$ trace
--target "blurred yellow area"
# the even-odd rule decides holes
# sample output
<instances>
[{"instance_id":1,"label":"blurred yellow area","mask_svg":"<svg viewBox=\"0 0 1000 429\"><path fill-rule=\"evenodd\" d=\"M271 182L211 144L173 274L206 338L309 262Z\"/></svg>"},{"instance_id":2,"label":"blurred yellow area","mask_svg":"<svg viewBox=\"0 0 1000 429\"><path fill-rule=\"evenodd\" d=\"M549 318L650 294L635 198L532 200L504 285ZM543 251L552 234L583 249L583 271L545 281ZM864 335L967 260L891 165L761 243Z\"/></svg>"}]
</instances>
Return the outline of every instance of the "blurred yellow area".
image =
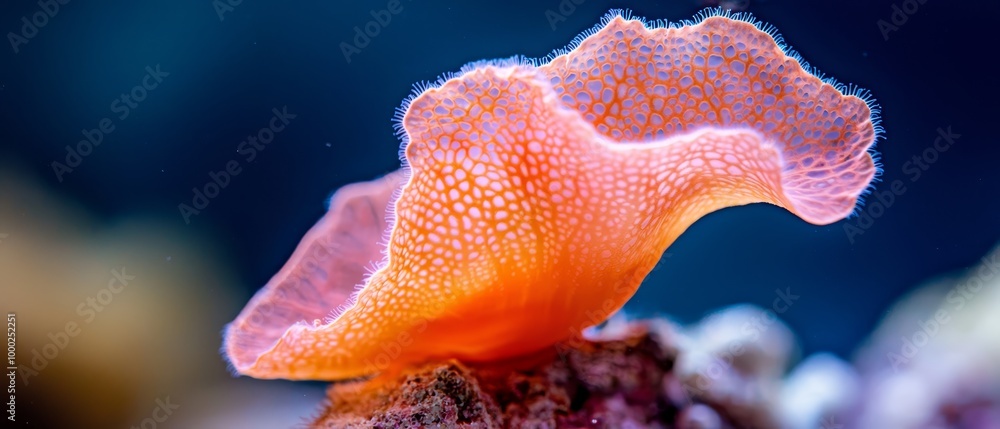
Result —
<instances>
[{"instance_id":1,"label":"blurred yellow area","mask_svg":"<svg viewBox=\"0 0 1000 429\"><path fill-rule=\"evenodd\" d=\"M133 215L108 222L97 219L82 205L61 198L31 179L0 167L0 281L0 312L16 314L18 377L16 381L17 420L33 427L70 427L95 428L140 426L146 418L163 419L159 427L289 427L316 409L323 390L318 386L285 384L233 378L219 352L222 330L248 299L218 249L200 232L175 220ZM270 394L253 394L264 385ZM252 421L257 416L256 425L234 423ZM272 394L282 399L267 401Z\"/></svg>"}]
</instances>

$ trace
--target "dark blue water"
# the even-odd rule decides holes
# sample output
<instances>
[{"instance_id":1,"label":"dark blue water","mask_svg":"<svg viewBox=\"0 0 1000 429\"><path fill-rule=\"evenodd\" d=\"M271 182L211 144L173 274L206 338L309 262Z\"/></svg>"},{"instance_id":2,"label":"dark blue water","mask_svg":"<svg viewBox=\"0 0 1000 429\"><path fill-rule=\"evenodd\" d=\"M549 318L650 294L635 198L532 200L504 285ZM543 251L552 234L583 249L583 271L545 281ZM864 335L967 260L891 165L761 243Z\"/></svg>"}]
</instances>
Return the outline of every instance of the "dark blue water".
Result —
<instances>
[{"instance_id":1,"label":"dark blue water","mask_svg":"<svg viewBox=\"0 0 1000 429\"><path fill-rule=\"evenodd\" d=\"M232 7L202 1L68 2L30 37L0 47L0 159L32 174L59 195L80 202L108 221L130 213L154 213L196 229L227 250L249 292L259 287L282 265L304 232L324 211L324 201L335 188L396 169L398 144L391 125L392 113L416 82L433 79L470 61L516 55L543 56L594 24L612 7L629 7L640 17L687 19L701 8L694 0L661 2L581 0L551 1L462 2L365 0L354 2L244 2ZM870 89L882 107L886 137L879 145L885 172L875 192L888 192L895 181L906 190L883 196L883 209L873 209L877 219L851 220L853 235L841 223L824 227L809 226L781 209L761 205L724 210L699 221L668 250L668 254L628 308L641 314L664 313L689 322L718 307L745 301L771 308L779 290L799 296L782 316L800 336L806 352L825 350L848 354L899 296L926 278L971 266L1000 239L1000 179L995 128L997 91L994 38L986 34L997 12L995 4L913 0L891 29L895 1L792 2L751 0L749 10L778 29L809 62L830 76ZM192 187L202 187L234 159L240 170L200 213L183 217L177 205L193 201ZM272 109L288 109L287 126L249 160L249 151L236 152L247 135L263 128L274 115ZM36 2L7 1L0 5L0 30L24 35L22 18L42 10ZM343 48L377 11L392 6L397 13L358 51ZM52 161L66 161L67 147L85 138L83 131L102 144L70 171L53 171ZM911 158L934 146L940 128L961 136L921 166ZM120 100L145 80L146 87Z\"/></svg>"}]
</instances>

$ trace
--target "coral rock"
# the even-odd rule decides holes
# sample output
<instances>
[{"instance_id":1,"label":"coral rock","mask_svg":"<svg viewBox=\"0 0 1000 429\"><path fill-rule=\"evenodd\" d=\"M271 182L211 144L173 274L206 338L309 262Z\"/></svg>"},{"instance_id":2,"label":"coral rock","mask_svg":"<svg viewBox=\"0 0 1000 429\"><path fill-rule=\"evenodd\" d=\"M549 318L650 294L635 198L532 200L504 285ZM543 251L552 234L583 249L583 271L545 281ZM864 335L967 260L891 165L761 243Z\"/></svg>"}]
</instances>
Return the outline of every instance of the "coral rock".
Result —
<instances>
[{"instance_id":1,"label":"coral rock","mask_svg":"<svg viewBox=\"0 0 1000 429\"><path fill-rule=\"evenodd\" d=\"M329 403L310 428L343 428L366 427L390 428L444 427L453 428L573 428L582 427L615 428L729 428L750 427L725 420L731 411L700 403L687 395L672 371L679 353L677 336L671 325L657 321L632 323L616 333L616 339L604 334L598 340L592 339L562 344L529 360L476 366L467 366L457 361L429 363L396 375L384 375L375 379L334 384L329 391Z\"/></svg>"}]
</instances>

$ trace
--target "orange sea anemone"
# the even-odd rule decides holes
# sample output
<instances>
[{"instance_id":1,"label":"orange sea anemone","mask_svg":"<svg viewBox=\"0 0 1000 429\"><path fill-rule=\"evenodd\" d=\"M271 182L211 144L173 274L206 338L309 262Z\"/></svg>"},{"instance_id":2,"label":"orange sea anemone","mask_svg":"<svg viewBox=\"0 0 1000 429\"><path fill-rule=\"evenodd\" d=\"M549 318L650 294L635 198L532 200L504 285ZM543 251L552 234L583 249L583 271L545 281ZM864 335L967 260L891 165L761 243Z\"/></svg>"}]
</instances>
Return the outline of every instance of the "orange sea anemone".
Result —
<instances>
[{"instance_id":1,"label":"orange sea anemone","mask_svg":"<svg viewBox=\"0 0 1000 429\"><path fill-rule=\"evenodd\" d=\"M542 350L602 321L623 306L669 246L689 225L708 213L726 207L758 202L776 204L815 224L829 224L848 216L878 171L870 150L880 132L876 110L865 92L816 77L771 29L743 15L715 10L682 24L647 23L617 11L550 58L477 63L422 90L400 110L404 170L375 181L347 186L334 196L329 213L309 232L290 260L227 329L225 352L238 373L261 378L340 379L370 375L386 369L432 359L455 358L474 363L508 359Z\"/></svg>"}]
</instances>

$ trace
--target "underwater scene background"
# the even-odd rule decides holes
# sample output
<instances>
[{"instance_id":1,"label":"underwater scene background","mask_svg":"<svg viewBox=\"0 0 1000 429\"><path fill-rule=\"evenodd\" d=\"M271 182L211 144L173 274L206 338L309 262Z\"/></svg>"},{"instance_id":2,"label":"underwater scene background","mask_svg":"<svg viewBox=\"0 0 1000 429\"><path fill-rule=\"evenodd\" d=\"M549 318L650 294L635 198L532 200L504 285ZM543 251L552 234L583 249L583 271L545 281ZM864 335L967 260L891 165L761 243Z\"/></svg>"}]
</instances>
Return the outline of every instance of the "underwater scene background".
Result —
<instances>
[{"instance_id":1,"label":"underwater scene background","mask_svg":"<svg viewBox=\"0 0 1000 429\"><path fill-rule=\"evenodd\" d=\"M634 16L678 22L715 3L690 0L648 2L591 0L470 2L408 0L340 2L163 1L159 2L8 1L0 5L0 26L7 40L0 57L0 311L16 313L18 369L17 423L38 427L130 427L160 415L152 427L286 427L316 414L325 384L233 379L219 351L222 329L282 266L306 231L322 216L331 193L345 184L373 179L400 167L392 117L415 83L431 81L472 61L524 56L537 59L563 47L615 7L629 9ZM824 75L869 90L880 108L885 135L875 145L883 171L855 215L828 226L814 226L775 206L757 204L714 212L694 224L673 244L624 310L629 317L667 316L683 326L723 308L744 302L768 310L781 304L780 318L796 336L798 358L825 351L850 361L897 302L926 284L947 284L977 271L1000 240L1000 176L995 132L998 86L992 60L996 4L923 0L812 2L744 0L723 3L776 27L787 44ZM983 298L970 292L946 293L930 306L970 302ZM248 144L250 136L274 136L268 144ZM373 21L382 10L390 10L388 22ZM90 140L88 154L77 150L82 140ZM220 186L214 196L204 194L213 183ZM985 329L1000 338L1000 325Z\"/></svg>"}]
</instances>

